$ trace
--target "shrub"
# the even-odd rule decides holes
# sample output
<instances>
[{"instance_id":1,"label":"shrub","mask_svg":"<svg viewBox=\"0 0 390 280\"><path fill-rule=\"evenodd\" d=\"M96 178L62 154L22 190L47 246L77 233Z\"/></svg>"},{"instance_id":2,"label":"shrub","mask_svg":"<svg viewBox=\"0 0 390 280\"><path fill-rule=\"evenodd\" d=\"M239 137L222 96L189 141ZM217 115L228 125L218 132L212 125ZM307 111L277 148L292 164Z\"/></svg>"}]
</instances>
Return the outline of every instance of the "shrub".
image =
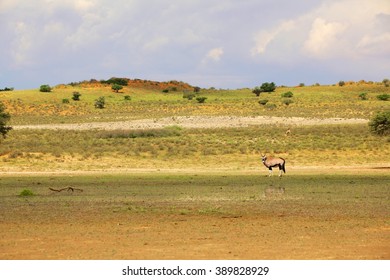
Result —
<instances>
[{"instance_id":1,"label":"shrub","mask_svg":"<svg viewBox=\"0 0 390 280\"><path fill-rule=\"evenodd\" d=\"M165 89L161 91L164 93L168 93L169 91L169 89Z\"/></svg>"},{"instance_id":2,"label":"shrub","mask_svg":"<svg viewBox=\"0 0 390 280\"><path fill-rule=\"evenodd\" d=\"M49 85L45 84L47 85L41 85L40 88L40 92L51 92L52 90L52 89Z\"/></svg>"},{"instance_id":3,"label":"shrub","mask_svg":"<svg viewBox=\"0 0 390 280\"><path fill-rule=\"evenodd\" d=\"M105 98L102 96L100 97L96 100L95 101L95 108L101 109L105 108Z\"/></svg>"},{"instance_id":4,"label":"shrub","mask_svg":"<svg viewBox=\"0 0 390 280\"><path fill-rule=\"evenodd\" d=\"M176 136L180 136L181 134L181 127L175 126L171 126L169 127L153 129L145 129L125 130L121 130L103 131L98 133L96 137L106 139L109 138L159 138Z\"/></svg>"},{"instance_id":5,"label":"shrub","mask_svg":"<svg viewBox=\"0 0 390 280\"><path fill-rule=\"evenodd\" d=\"M201 88L197 86L196 85L193 89L194 92L197 93L201 91Z\"/></svg>"},{"instance_id":6,"label":"shrub","mask_svg":"<svg viewBox=\"0 0 390 280\"><path fill-rule=\"evenodd\" d=\"M390 111L385 111L387 112L380 112L370 120L369 125L371 132L375 134L382 135L390 135Z\"/></svg>"},{"instance_id":7,"label":"shrub","mask_svg":"<svg viewBox=\"0 0 390 280\"><path fill-rule=\"evenodd\" d=\"M124 78L117 78L113 77L108 80L104 81L103 79L101 82L101 83L106 84L115 84L123 86L127 86L128 84L128 79Z\"/></svg>"},{"instance_id":8,"label":"shrub","mask_svg":"<svg viewBox=\"0 0 390 280\"><path fill-rule=\"evenodd\" d=\"M256 94L256 96L261 96L259 95L263 92L271 92L275 91L276 87L275 83L271 82L272 83L265 82L267 83L263 83L259 88L258 86L253 89L252 92Z\"/></svg>"},{"instance_id":9,"label":"shrub","mask_svg":"<svg viewBox=\"0 0 390 280\"><path fill-rule=\"evenodd\" d=\"M5 89L0 89L0 91L12 91L15 89L12 87L8 88L8 87L3 88Z\"/></svg>"},{"instance_id":10,"label":"shrub","mask_svg":"<svg viewBox=\"0 0 390 280\"><path fill-rule=\"evenodd\" d=\"M389 87L390 85L390 80L386 78L387 79L383 79L382 83L383 83L385 87Z\"/></svg>"},{"instance_id":11,"label":"shrub","mask_svg":"<svg viewBox=\"0 0 390 280\"><path fill-rule=\"evenodd\" d=\"M390 96L389 94L380 94L382 95L378 95L376 96L378 100L386 101L389 100Z\"/></svg>"},{"instance_id":12,"label":"shrub","mask_svg":"<svg viewBox=\"0 0 390 280\"><path fill-rule=\"evenodd\" d=\"M265 105L269 102L268 101L267 99L261 99L263 100L259 100L258 103L261 105Z\"/></svg>"},{"instance_id":13,"label":"shrub","mask_svg":"<svg viewBox=\"0 0 390 280\"><path fill-rule=\"evenodd\" d=\"M343 81L339 81L338 84L340 87L345 85L345 82Z\"/></svg>"},{"instance_id":14,"label":"shrub","mask_svg":"<svg viewBox=\"0 0 390 280\"><path fill-rule=\"evenodd\" d=\"M65 104L69 104L70 103L69 99L65 98L63 100L62 98L62 103Z\"/></svg>"},{"instance_id":15,"label":"shrub","mask_svg":"<svg viewBox=\"0 0 390 280\"><path fill-rule=\"evenodd\" d=\"M118 93L119 91L119 90L123 89L123 86L119 84L114 84L111 86L112 90L113 90Z\"/></svg>"},{"instance_id":16,"label":"shrub","mask_svg":"<svg viewBox=\"0 0 390 280\"><path fill-rule=\"evenodd\" d=\"M367 94L365 91L364 93L360 93L359 96L360 99L363 100L367 100L368 99Z\"/></svg>"},{"instance_id":17,"label":"shrub","mask_svg":"<svg viewBox=\"0 0 390 280\"><path fill-rule=\"evenodd\" d=\"M7 122L9 121L11 117L9 113L5 112L5 108L4 104L0 101L0 134L5 138L7 133L11 130L12 130L12 127L8 126L7 127Z\"/></svg>"},{"instance_id":18,"label":"shrub","mask_svg":"<svg viewBox=\"0 0 390 280\"><path fill-rule=\"evenodd\" d=\"M71 98L75 101L79 101L80 99L81 94L78 92L73 92L73 97Z\"/></svg>"},{"instance_id":19,"label":"shrub","mask_svg":"<svg viewBox=\"0 0 390 280\"><path fill-rule=\"evenodd\" d=\"M25 197L28 196L33 196L35 195L32 191L28 189L24 189L24 190L20 192L19 196Z\"/></svg>"},{"instance_id":20,"label":"shrub","mask_svg":"<svg viewBox=\"0 0 390 280\"><path fill-rule=\"evenodd\" d=\"M207 99L207 97L198 97L195 99L199 102L197 103L204 103Z\"/></svg>"},{"instance_id":21,"label":"shrub","mask_svg":"<svg viewBox=\"0 0 390 280\"><path fill-rule=\"evenodd\" d=\"M290 90L289 92L284 92L286 93L281 94L281 97L286 98L292 98L293 96L293 94Z\"/></svg>"},{"instance_id":22,"label":"shrub","mask_svg":"<svg viewBox=\"0 0 390 280\"><path fill-rule=\"evenodd\" d=\"M282 102L283 104L287 106L295 102L291 99L284 99Z\"/></svg>"},{"instance_id":23,"label":"shrub","mask_svg":"<svg viewBox=\"0 0 390 280\"><path fill-rule=\"evenodd\" d=\"M131 100L131 96L127 95L125 95L124 98L125 101L130 101Z\"/></svg>"}]
</instances>

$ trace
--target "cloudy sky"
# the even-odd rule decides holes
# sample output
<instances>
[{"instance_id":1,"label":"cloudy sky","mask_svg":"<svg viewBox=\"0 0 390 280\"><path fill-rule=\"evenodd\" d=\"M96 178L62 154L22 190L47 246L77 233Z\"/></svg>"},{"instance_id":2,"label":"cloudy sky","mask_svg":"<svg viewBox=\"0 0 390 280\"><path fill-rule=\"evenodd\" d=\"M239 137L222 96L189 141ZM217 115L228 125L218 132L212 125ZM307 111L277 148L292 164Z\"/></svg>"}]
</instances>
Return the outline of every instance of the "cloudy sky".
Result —
<instances>
[{"instance_id":1,"label":"cloudy sky","mask_svg":"<svg viewBox=\"0 0 390 280\"><path fill-rule=\"evenodd\" d=\"M114 76L164 81L169 80L181 80L200 87L234 88L253 87L272 80L278 85L315 84L332 84L342 80L363 80L381 81L385 78L390 78L390 0L186 0L0 0L0 89L6 86L18 89L36 88L43 84L53 85L91 79L107 79Z\"/></svg>"}]
</instances>

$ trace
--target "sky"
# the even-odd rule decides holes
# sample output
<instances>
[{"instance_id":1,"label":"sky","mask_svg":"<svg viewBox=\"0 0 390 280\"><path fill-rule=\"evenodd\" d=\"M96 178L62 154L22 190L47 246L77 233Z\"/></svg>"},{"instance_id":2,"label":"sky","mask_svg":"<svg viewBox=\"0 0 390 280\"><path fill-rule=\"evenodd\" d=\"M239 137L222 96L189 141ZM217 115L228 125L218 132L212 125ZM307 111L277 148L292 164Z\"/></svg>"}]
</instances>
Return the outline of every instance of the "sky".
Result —
<instances>
[{"instance_id":1,"label":"sky","mask_svg":"<svg viewBox=\"0 0 390 280\"><path fill-rule=\"evenodd\" d=\"M278 85L294 86L303 83L307 85L318 84L334 84L340 81L381 81L385 78L390 78L390 0L183 0L0 0L0 88L32 89L44 84L54 85L93 79L101 80L113 77L122 77L161 81L177 80L205 88L252 88L266 82L274 82Z\"/></svg>"}]
</instances>

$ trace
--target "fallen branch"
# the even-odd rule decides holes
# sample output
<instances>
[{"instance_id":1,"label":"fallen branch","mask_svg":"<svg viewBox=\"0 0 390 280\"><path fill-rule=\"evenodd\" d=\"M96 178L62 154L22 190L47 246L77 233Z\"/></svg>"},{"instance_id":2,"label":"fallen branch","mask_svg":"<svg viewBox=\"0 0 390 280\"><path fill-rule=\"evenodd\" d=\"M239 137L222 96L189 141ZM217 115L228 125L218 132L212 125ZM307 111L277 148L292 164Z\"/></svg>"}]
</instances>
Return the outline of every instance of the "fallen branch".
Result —
<instances>
[{"instance_id":1,"label":"fallen branch","mask_svg":"<svg viewBox=\"0 0 390 280\"><path fill-rule=\"evenodd\" d=\"M75 191L83 192L83 190L81 189L71 187L61 188L63 189L58 189L50 188L49 186L49 190L56 192L60 192L66 190L69 192L70 190L73 193Z\"/></svg>"}]
</instances>

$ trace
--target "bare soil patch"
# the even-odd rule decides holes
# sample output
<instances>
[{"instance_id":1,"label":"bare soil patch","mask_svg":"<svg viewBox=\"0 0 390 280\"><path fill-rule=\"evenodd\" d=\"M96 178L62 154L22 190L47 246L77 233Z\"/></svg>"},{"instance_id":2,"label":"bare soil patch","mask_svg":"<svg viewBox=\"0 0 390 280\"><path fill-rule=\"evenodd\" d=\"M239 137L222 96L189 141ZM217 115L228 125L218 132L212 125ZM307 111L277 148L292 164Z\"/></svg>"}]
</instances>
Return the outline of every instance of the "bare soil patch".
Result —
<instances>
[{"instance_id":1,"label":"bare soil patch","mask_svg":"<svg viewBox=\"0 0 390 280\"><path fill-rule=\"evenodd\" d=\"M296 126L297 125L314 125L337 124L356 124L367 123L369 120L362 119L325 118L323 119L311 118L289 117L291 118L260 116L250 117L228 116L180 116L176 117L149 119L131 120L127 121L107 122L80 123L70 124L53 124L31 125L19 125L12 127L15 129L54 129L77 130L86 130L95 129L106 130L129 129L146 129L161 128L175 125L186 128L224 128L243 127L275 124Z\"/></svg>"}]
</instances>

